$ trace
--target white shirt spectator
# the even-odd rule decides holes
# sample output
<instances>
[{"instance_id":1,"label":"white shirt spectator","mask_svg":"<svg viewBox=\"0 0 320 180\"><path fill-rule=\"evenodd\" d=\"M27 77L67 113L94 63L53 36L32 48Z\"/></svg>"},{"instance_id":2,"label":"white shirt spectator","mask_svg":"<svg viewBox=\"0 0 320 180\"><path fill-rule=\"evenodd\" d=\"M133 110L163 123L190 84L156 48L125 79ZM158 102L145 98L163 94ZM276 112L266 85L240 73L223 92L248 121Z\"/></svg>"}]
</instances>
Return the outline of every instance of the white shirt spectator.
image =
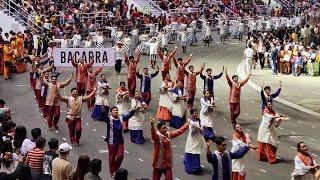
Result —
<instances>
[{"instance_id":1,"label":"white shirt spectator","mask_svg":"<svg viewBox=\"0 0 320 180\"><path fill-rule=\"evenodd\" d=\"M252 59L254 54L254 50L253 49L248 47L247 50L246 48L244 52L245 58L250 59Z\"/></svg>"},{"instance_id":2,"label":"white shirt spectator","mask_svg":"<svg viewBox=\"0 0 320 180\"><path fill-rule=\"evenodd\" d=\"M24 156L32 149L36 147L35 141L34 143L31 139L25 139L22 144L21 148L20 149L20 153Z\"/></svg>"},{"instance_id":3,"label":"white shirt spectator","mask_svg":"<svg viewBox=\"0 0 320 180\"><path fill-rule=\"evenodd\" d=\"M72 37L73 41L73 47L80 47L81 41L81 35L80 34L77 34L73 35L73 39Z\"/></svg>"},{"instance_id":4,"label":"white shirt spectator","mask_svg":"<svg viewBox=\"0 0 320 180\"><path fill-rule=\"evenodd\" d=\"M117 45L115 48L116 53L115 51L115 59L118 60L119 59L124 60L124 54L125 52L122 46L120 49Z\"/></svg>"}]
</instances>

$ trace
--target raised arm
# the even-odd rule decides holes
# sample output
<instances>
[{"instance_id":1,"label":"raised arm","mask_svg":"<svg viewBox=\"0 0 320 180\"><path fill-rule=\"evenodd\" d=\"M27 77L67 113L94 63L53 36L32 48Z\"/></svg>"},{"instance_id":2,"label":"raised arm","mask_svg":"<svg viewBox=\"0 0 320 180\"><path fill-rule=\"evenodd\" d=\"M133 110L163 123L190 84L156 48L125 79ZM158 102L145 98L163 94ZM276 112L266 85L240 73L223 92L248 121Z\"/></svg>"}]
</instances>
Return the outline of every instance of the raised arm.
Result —
<instances>
[{"instance_id":1,"label":"raised arm","mask_svg":"<svg viewBox=\"0 0 320 180\"><path fill-rule=\"evenodd\" d=\"M94 90L88 95L87 96L83 96L82 100L85 102L92 99L94 97L96 90L96 88L94 88Z\"/></svg>"},{"instance_id":2,"label":"raised arm","mask_svg":"<svg viewBox=\"0 0 320 180\"><path fill-rule=\"evenodd\" d=\"M245 85L248 81L251 75L251 74L250 72L246 79L245 79L240 83L240 87L241 86Z\"/></svg>"},{"instance_id":3,"label":"raised arm","mask_svg":"<svg viewBox=\"0 0 320 180\"><path fill-rule=\"evenodd\" d=\"M187 60L183 61L183 65L185 66L188 65L192 58L192 54L190 54L189 58Z\"/></svg>"},{"instance_id":4,"label":"raised arm","mask_svg":"<svg viewBox=\"0 0 320 180\"><path fill-rule=\"evenodd\" d=\"M60 83L60 88L63 88L70 84L71 81L73 76L73 73L70 74L70 75L64 82Z\"/></svg>"},{"instance_id":5,"label":"raised arm","mask_svg":"<svg viewBox=\"0 0 320 180\"><path fill-rule=\"evenodd\" d=\"M196 76L200 74L201 72L202 74L202 70L203 71L205 67L205 63L202 64L204 65L202 65L200 70L196 72Z\"/></svg>"},{"instance_id":6,"label":"raised arm","mask_svg":"<svg viewBox=\"0 0 320 180\"><path fill-rule=\"evenodd\" d=\"M173 57L173 61L176 68L178 68L178 64L177 60L173 55L172 59Z\"/></svg>"},{"instance_id":7,"label":"raised arm","mask_svg":"<svg viewBox=\"0 0 320 180\"><path fill-rule=\"evenodd\" d=\"M136 72L136 76L140 79L142 79L142 75L140 74L139 73L140 67L139 67Z\"/></svg>"},{"instance_id":8,"label":"raised arm","mask_svg":"<svg viewBox=\"0 0 320 180\"><path fill-rule=\"evenodd\" d=\"M176 45L175 47L171 54L170 54L168 59L169 59L175 56L175 54L177 49Z\"/></svg>"},{"instance_id":9,"label":"raised arm","mask_svg":"<svg viewBox=\"0 0 320 180\"><path fill-rule=\"evenodd\" d=\"M229 77L227 73L227 69L225 70L226 76L226 78L228 83L231 88L232 86L232 82Z\"/></svg>"},{"instance_id":10,"label":"raised arm","mask_svg":"<svg viewBox=\"0 0 320 180\"><path fill-rule=\"evenodd\" d=\"M222 77L224 69L224 65L222 70L223 71L219 74L213 76L214 79L218 79Z\"/></svg>"},{"instance_id":11,"label":"raised arm","mask_svg":"<svg viewBox=\"0 0 320 180\"><path fill-rule=\"evenodd\" d=\"M188 128L190 122L190 118L187 122L188 123L186 123L180 128L174 131L170 132L170 137L173 138L177 137L183 134Z\"/></svg>"},{"instance_id":12,"label":"raised arm","mask_svg":"<svg viewBox=\"0 0 320 180\"><path fill-rule=\"evenodd\" d=\"M160 49L158 49L157 53L161 60L163 60L163 55L160 51Z\"/></svg>"},{"instance_id":13,"label":"raised arm","mask_svg":"<svg viewBox=\"0 0 320 180\"><path fill-rule=\"evenodd\" d=\"M140 60L140 52L138 50L136 57L136 61L135 59L136 64L138 64Z\"/></svg>"},{"instance_id":14,"label":"raised arm","mask_svg":"<svg viewBox=\"0 0 320 180\"><path fill-rule=\"evenodd\" d=\"M68 98L65 96L61 96L60 91L61 90L57 90L56 92L57 96L58 97L60 101L67 103L68 102Z\"/></svg>"},{"instance_id":15,"label":"raised arm","mask_svg":"<svg viewBox=\"0 0 320 180\"><path fill-rule=\"evenodd\" d=\"M135 107L133 108L126 114L122 115L123 121L127 121L134 115L135 111Z\"/></svg>"},{"instance_id":16,"label":"raised arm","mask_svg":"<svg viewBox=\"0 0 320 180\"><path fill-rule=\"evenodd\" d=\"M282 88L282 83L283 82L279 81L279 86L280 86L276 92L271 95L274 99L275 98L280 95L280 93L282 89L281 86Z\"/></svg>"},{"instance_id":17,"label":"raised arm","mask_svg":"<svg viewBox=\"0 0 320 180\"><path fill-rule=\"evenodd\" d=\"M153 78L157 76L159 72L159 66L157 66L157 71L155 73L151 74L151 78Z\"/></svg>"},{"instance_id":18,"label":"raised arm","mask_svg":"<svg viewBox=\"0 0 320 180\"><path fill-rule=\"evenodd\" d=\"M42 74L39 79L41 84L47 87L48 87L48 83L45 81L44 80L44 76Z\"/></svg>"},{"instance_id":19,"label":"raised arm","mask_svg":"<svg viewBox=\"0 0 320 180\"><path fill-rule=\"evenodd\" d=\"M125 53L125 62L129 67L129 59L127 55L127 53Z\"/></svg>"},{"instance_id":20,"label":"raised arm","mask_svg":"<svg viewBox=\"0 0 320 180\"><path fill-rule=\"evenodd\" d=\"M248 146L244 146L244 147L232 153L231 151L230 154L231 159L235 159L242 158L249 150Z\"/></svg>"},{"instance_id":21,"label":"raised arm","mask_svg":"<svg viewBox=\"0 0 320 180\"><path fill-rule=\"evenodd\" d=\"M154 127L154 124L155 118L151 118L150 120L151 130L151 136L153 141L155 142L159 142L160 141L159 136L158 136Z\"/></svg>"},{"instance_id":22,"label":"raised arm","mask_svg":"<svg viewBox=\"0 0 320 180\"><path fill-rule=\"evenodd\" d=\"M73 66L77 68L78 66L78 65L75 61L75 56L73 56L72 61L71 61Z\"/></svg>"},{"instance_id":23,"label":"raised arm","mask_svg":"<svg viewBox=\"0 0 320 180\"><path fill-rule=\"evenodd\" d=\"M103 68L105 63L103 63L103 65L98 69L94 72L94 76L96 76L101 72Z\"/></svg>"}]
</instances>

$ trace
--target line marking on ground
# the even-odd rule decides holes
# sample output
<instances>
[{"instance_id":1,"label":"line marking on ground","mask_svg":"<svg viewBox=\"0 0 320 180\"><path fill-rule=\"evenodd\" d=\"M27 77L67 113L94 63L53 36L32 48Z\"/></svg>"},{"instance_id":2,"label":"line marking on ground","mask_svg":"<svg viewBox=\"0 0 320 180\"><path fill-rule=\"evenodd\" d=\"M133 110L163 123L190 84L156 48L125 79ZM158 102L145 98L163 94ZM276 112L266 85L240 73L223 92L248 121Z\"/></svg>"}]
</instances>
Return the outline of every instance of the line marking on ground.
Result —
<instances>
[{"instance_id":1,"label":"line marking on ground","mask_svg":"<svg viewBox=\"0 0 320 180\"><path fill-rule=\"evenodd\" d=\"M106 150L99 150L99 153L108 153L110 151Z\"/></svg>"},{"instance_id":2,"label":"line marking on ground","mask_svg":"<svg viewBox=\"0 0 320 180\"><path fill-rule=\"evenodd\" d=\"M15 85L18 87L29 87L31 85Z\"/></svg>"},{"instance_id":3,"label":"line marking on ground","mask_svg":"<svg viewBox=\"0 0 320 180\"><path fill-rule=\"evenodd\" d=\"M317 128L314 126L312 126L312 128Z\"/></svg>"},{"instance_id":4,"label":"line marking on ground","mask_svg":"<svg viewBox=\"0 0 320 180\"><path fill-rule=\"evenodd\" d=\"M173 148L177 147L177 145L172 145L172 149Z\"/></svg>"},{"instance_id":5,"label":"line marking on ground","mask_svg":"<svg viewBox=\"0 0 320 180\"><path fill-rule=\"evenodd\" d=\"M125 150L125 153L129 154L129 152Z\"/></svg>"},{"instance_id":6,"label":"line marking on ground","mask_svg":"<svg viewBox=\"0 0 320 180\"><path fill-rule=\"evenodd\" d=\"M318 157L318 155L314 154L312 154L313 156Z\"/></svg>"},{"instance_id":7,"label":"line marking on ground","mask_svg":"<svg viewBox=\"0 0 320 180\"><path fill-rule=\"evenodd\" d=\"M203 165L199 165L203 168L205 168L205 166Z\"/></svg>"},{"instance_id":8,"label":"line marking on ground","mask_svg":"<svg viewBox=\"0 0 320 180\"><path fill-rule=\"evenodd\" d=\"M292 149L298 149L295 147L291 146Z\"/></svg>"},{"instance_id":9,"label":"line marking on ground","mask_svg":"<svg viewBox=\"0 0 320 180\"><path fill-rule=\"evenodd\" d=\"M320 113L315 112L315 111L310 110L298 105L286 100L279 97L275 98L275 100L281 103L286 105L303 112L308 114L316 116L320 116ZM237 72L241 79L245 79L247 76L244 71L245 65L246 64L242 61L238 66L237 68ZM261 91L261 87L259 86L249 79L247 83L250 86L254 89L259 92Z\"/></svg>"},{"instance_id":10,"label":"line marking on ground","mask_svg":"<svg viewBox=\"0 0 320 180\"><path fill-rule=\"evenodd\" d=\"M250 102L254 104L256 102L252 101Z\"/></svg>"},{"instance_id":11,"label":"line marking on ground","mask_svg":"<svg viewBox=\"0 0 320 180\"><path fill-rule=\"evenodd\" d=\"M283 130L284 128L283 127L279 127L279 129Z\"/></svg>"},{"instance_id":12,"label":"line marking on ground","mask_svg":"<svg viewBox=\"0 0 320 180\"><path fill-rule=\"evenodd\" d=\"M139 161L143 162L143 159L138 158Z\"/></svg>"},{"instance_id":13,"label":"line marking on ground","mask_svg":"<svg viewBox=\"0 0 320 180\"><path fill-rule=\"evenodd\" d=\"M103 136L101 136L105 139L107 137Z\"/></svg>"},{"instance_id":14,"label":"line marking on ground","mask_svg":"<svg viewBox=\"0 0 320 180\"><path fill-rule=\"evenodd\" d=\"M151 139L150 142L154 143L153 139L152 141Z\"/></svg>"},{"instance_id":15,"label":"line marking on ground","mask_svg":"<svg viewBox=\"0 0 320 180\"><path fill-rule=\"evenodd\" d=\"M249 129L245 129L250 132L252 130Z\"/></svg>"},{"instance_id":16,"label":"line marking on ground","mask_svg":"<svg viewBox=\"0 0 320 180\"><path fill-rule=\"evenodd\" d=\"M181 180L179 178L175 178L175 180Z\"/></svg>"},{"instance_id":17,"label":"line marking on ground","mask_svg":"<svg viewBox=\"0 0 320 180\"><path fill-rule=\"evenodd\" d=\"M93 129L93 131L96 131L96 129Z\"/></svg>"},{"instance_id":18,"label":"line marking on ground","mask_svg":"<svg viewBox=\"0 0 320 180\"><path fill-rule=\"evenodd\" d=\"M254 118L257 120L259 120L259 118Z\"/></svg>"},{"instance_id":19,"label":"line marking on ground","mask_svg":"<svg viewBox=\"0 0 320 180\"><path fill-rule=\"evenodd\" d=\"M222 120L226 121L228 120L224 119Z\"/></svg>"},{"instance_id":20,"label":"line marking on ground","mask_svg":"<svg viewBox=\"0 0 320 180\"><path fill-rule=\"evenodd\" d=\"M185 157L181 155L180 157L183 158Z\"/></svg>"},{"instance_id":21,"label":"line marking on ground","mask_svg":"<svg viewBox=\"0 0 320 180\"><path fill-rule=\"evenodd\" d=\"M297 121L297 122L301 124L301 121Z\"/></svg>"},{"instance_id":22,"label":"line marking on ground","mask_svg":"<svg viewBox=\"0 0 320 180\"><path fill-rule=\"evenodd\" d=\"M246 113L244 114L248 116L250 114Z\"/></svg>"},{"instance_id":23,"label":"line marking on ground","mask_svg":"<svg viewBox=\"0 0 320 180\"><path fill-rule=\"evenodd\" d=\"M56 130L55 132L58 133L60 133Z\"/></svg>"},{"instance_id":24,"label":"line marking on ground","mask_svg":"<svg viewBox=\"0 0 320 180\"><path fill-rule=\"evenodd\" d=\"M86 125L89 125L87 122Z\"/></svg>"},{"instance_id":25,"label":"line marking on ground","mask_svg":"<svg viewBox=\"0 0 320 180\"><path fill-rule=\"evenodd\" d=\"M312 138L311 138L308 139L314 141L316 140Z\"/></svg>"},{"instance_id":26,"label":"line marking on ground","mask_svg":"<svg viewBox=\"0 0 320 180\"><path fill-rule=\"evenodd\" d=\"M66 141L66 138L61 138L65 141Z\"/></svg>"},{"instance_id":27,"label":"line marking on ground","mask_svg":"<svg viewBox=\"0 0 320 180\"><path fill-rule=\"evenodd\" d=\"M295 132L291 132L293 134L297 134Z\"/></svg>"},{"instance_id":28,"label":"line marking on ground","mask_svg":"<svg viewBox=\"0 0 320 180\"><path fill-rule=\"evenodd\" d=\"M266 171L262 169L259 170L263 172L266 173Z\"/></svg>"}]
</instances>

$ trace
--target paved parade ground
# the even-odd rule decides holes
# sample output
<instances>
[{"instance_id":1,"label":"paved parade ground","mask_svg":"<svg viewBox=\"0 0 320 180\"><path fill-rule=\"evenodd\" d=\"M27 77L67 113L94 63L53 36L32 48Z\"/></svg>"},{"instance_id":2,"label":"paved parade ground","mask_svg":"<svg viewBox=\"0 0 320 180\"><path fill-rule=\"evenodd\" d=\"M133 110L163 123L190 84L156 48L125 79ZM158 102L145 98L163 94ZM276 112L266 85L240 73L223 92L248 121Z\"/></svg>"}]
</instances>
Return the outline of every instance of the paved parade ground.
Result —
<instances>
[{"instance_id":1,"label":"paved parade ground","mask_svg":"<svg viewBox=\"0 0 320 180\"><path fill-rule=\"evenodd\" d=\"M288 180L294 168L294 157L297 153L296 144L301 141L305 142L309 150L316 158L318 163L319 141L320 99L317 91L320 87L319 77L294 77L290 75L272 75L270 70L253 70L250 82L242 88L241 97L241 113L237 122L242 124L244 131L252 136L254 145L258 144L256 140L261 118L261 103L260 94L257 90L257 85L261 85L263 80L271 86L272 92L276 91L281 79L283 86L278 101L274 101L274 110L291 118L282 123L279 130L280 142L277 155L280 160L278 164L270 165L266 162L257 161L257 154L253 149L248 154L248 180L266 180L271 178L275 180ZM24 125L29 130L35 127L40 127L46 140L52 137L58 138L60 142L69 142L69 137L67 125L65 121L66 109L65 103L61 103L61 115L59 125L59 131L49 131L46 123L40 114L35 103L33 90L29 87L29 72L14 75L14 80L8 81L0 80L0 96L6 101L6 105L13 111L12 119L18 124ZM213 41L208 48L199 43L195 46L187 46L187 53L183 54L179 45L175 57L187 58L190 54L194 54L189 65L194 65L195 71L199 70L204 61L207 68L213 68L213 74L221 73L223 65L227 69L230 76L237 74L243 77L243 66L241 62L245 46L244 42L229 39L225 44L216 43L219 37L215 36ZM132 144L128 133L124 134L125 141L124 145L125 153L122 167L128 170L130 180L143 177L152 178L152 152L153 148L150 133L149 116L155 116L158 108L158 88L162 85L161 73L156 78L152 79L152 98L144 126L144 134L146 138L146 143L142 145ZM70 153L69 158L73 165L77 164L78 157L83 154L89 155L91 159L96 158L103 160L103 169L100 175L103 180L111 179L109 175L107 144L104 140L106 133L106 123L92 120L85 104L82 107L82 136L80 140L80 146L75 147ZM218 135L225 136L230 140L234 131L230 124L229 105L228 101L229 95L229 88L224 73L222 77L215 81L215 91L216 103L214 129ZM186 174L184 170L183 158L186 140L188 133L184 133L183 135L173 140L173 177L177 180L192 180L200 177ZM111 106L115 105L115 91L119 86L120 81L127 81L127 68L123 68L123 72L119 75L115 74L114 67L105 67L102 72L106 74L111 88L109 98ZM201 162L205 171L202 179L211 179L212 171L211 165L207 163L205 152L201 156ZM203 82L198 76L197 81L198 90L196 94L195 107L200 111L200 99L202 95ZM149 55L142 55L138 67L149 67ZM57 80L62 82L75 68L66 68ZM77 86L73 78L72 83L61 91L64 95L70 95L70 88ZM171 76L173 80L175 73L175 69L172 64ZM168 47L170 53L174 49L174 43ZM141 83L137 78L137 88ZM232 143L228 143L229 151ZM161 67L160 59L157 66ZM156 71L150 68L151 73ZM29 131L27 136L31 136Z\"/></svg>"}]
</instances>

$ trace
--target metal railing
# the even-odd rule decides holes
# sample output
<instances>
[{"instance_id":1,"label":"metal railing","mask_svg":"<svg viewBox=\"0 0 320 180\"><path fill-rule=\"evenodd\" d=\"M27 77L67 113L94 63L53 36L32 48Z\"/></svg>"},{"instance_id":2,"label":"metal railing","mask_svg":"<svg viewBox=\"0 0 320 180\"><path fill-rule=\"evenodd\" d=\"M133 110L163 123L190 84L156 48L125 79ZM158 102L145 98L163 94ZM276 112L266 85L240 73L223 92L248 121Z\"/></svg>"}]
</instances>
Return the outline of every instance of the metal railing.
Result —
<instances>
[{"instance_id":1,"label":"metal railing","mask_svg":"<svg viewBox=\"0 0 320 180\"><path fill-rule=\"evenodd\" d=\"M151 0L141 0L139 1L144 1L145 3L150 5L152 7L157 10L159 14L153 12L149 12L152 13L154 15L158 16L159 15L164 14L162 15L167 15L167 13L163 10L155 3Z\"/></svg>"},{"instance_id":2,"label":"metal railing","mask_svg":"<svg viewBox=\"0 0 320 180\"><path fill-rule=\"evenodd\" d=\"M18 4L11 0L2 0L2 1L0 4L0 5L3 9L8 11L8 15L19 19L19 21L23 23L25 25L30 29L35 32L40 32L44 29L43 28L37 25L34 21L34 17L25 10Z\"/></svg>"}]
</instances>

